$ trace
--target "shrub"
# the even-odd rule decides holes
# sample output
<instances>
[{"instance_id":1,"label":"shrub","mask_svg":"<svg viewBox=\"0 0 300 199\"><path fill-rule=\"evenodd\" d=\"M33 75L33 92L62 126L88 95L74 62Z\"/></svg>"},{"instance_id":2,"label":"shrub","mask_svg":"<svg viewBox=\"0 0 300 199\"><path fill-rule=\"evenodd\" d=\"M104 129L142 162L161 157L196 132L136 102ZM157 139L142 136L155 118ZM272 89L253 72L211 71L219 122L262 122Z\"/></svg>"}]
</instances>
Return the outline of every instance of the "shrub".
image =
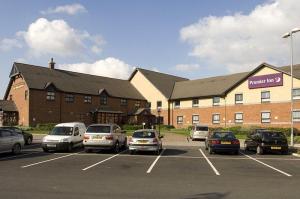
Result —
<instances>
[{"instance_id":1,"label":"shrub","mask_svg":"<svg viewBox=\"0 0 300 199\"><path fill-rule=\"evenodd\" d=\"M125 130L136 130L143 129L143 125L132 125L127 124L123 125L122 129Z\"/></svg>"},{"instance_id":2,"label":"shrub","mask_svg":"<svg viewBox=\"0 0 300 199\"><path fill-rule=\"evenodd\" d=\"M37 124L37 126L33 129L37 130L44 131L49 131L53 129L55 127L56 123L49 123L45 124Z\"/></svg>"},{"instance_id":3,"label":"shrub","mask_svg":"<svg viewBox=\"0 0 300 199\"><path fill-rule=\"evenodd\" d=\"M168 130L168 131L175 128L173 125L160 125L160 129L163 130ZM155 127L158 128L158 125Z\"/></svg>"}]
</instances>

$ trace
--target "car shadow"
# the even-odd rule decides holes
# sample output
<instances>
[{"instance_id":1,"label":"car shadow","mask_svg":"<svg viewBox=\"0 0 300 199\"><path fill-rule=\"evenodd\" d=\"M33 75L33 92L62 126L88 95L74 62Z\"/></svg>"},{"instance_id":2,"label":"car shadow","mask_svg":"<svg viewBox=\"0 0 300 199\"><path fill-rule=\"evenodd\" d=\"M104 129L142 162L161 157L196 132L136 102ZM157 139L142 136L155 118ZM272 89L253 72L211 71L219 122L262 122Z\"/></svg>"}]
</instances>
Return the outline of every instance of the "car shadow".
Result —
<instances>
[{"instance_id":1,"label":"car shadow","mask_svg":"<svg viewBox=\"0 0 300 199\"><path fill-rule=\"evenodd\" d=\"M24 151L19 154L15 155L9 152L8 153L4 153L0 155L0 162L11 161L16 160L27 159L39 157L45 157L50 155L53 153L46 153L42 151L33 151L27 150L25 153Z\"/></svg>"},{"instance_id":2,"label":"car shadow","mask_svg":"<svg viewBox=\"0 0 300 199\"><path fill-rule=\"evenodd\" d=\"M213 192L211 193L203 193L190 196L183 198L186 199L221 199L225 198L229 195L228 191L227 193L223 193Z\"/></svg>"},{"instance_id":3,"label":"car shadow","mask_svg":"<svg viewBox=\"0 0 300 199\"><path fill-rule=\"evenodd\" d=\"M187 153L187 150L177 149L173 149L167 148L169 149L166 149L162 155L163 156L173 156L185 154Z\"/></svg>"}]
</instances>

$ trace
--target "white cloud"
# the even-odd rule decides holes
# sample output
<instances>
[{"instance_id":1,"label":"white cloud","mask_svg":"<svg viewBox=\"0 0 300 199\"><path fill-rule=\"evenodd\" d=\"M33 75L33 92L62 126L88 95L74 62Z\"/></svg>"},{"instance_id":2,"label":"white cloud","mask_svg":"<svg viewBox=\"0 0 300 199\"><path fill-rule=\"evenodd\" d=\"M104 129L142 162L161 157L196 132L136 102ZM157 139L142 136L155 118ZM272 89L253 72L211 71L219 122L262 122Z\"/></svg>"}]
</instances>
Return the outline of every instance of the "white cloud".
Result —
<instances>
[{"instance_id":1,"label":"white cloud","mask_svg":"<svg viewBox=\"0 0 300 199\"><path fill-rule=\"evenodd\" d=\"M22 48L22 45L20 41L16 39L13 39L5 38L1 40L0 41L0 51L9 51L15 48Z\"/></svg>"},{"instance_id":2,"label":"white cloud","mask_svg":"<svg viewBox=\"0 0 300 199\"><path fill-rule=\"evenodd\" d=\"M59 13L71 15L75 15L79 13L83 13L88 11L86 9L83 5L76 3L74 4L65 5L61 6L58 6L54 8L49 8L45 11L41 11L41 13L45 15L48 14L55 14Z\"/></svg>"},{"instance_id":3,"label":"white cloud","mask_svg":"<svg viewBox=\"0 0 300 199\"><path fill-rule=\"evenodd\" d=\"M129 78L130 75L134 68L121 60L112 57L108 57L108 58L101 60L99 60L93 63L86 63L66 64L59 65L58 68L66 70L74 71L82 73L90 74L95 75L110 77L114 78L125 79Z\"/></svg>"},{"instance_id":4,"label":"white cloud","mask_svg":"<svg viewBox=\"0 0 300 199\"><path fill-rule=\"evenodd\" d=\"M25 41L29 47L33 55L39 56L45 54L51 54L61 56L73 56L78 54L87 50L87 42L91 42L91 44L97 47L97 54L101 51L100 45L104 43L102 37L90 35L87 31L79 31L71 27L68 23L63 20L57 20L49 21L44 18L40 18L28 26L28 30L25 32L18 33L18 35L23 35Z\"/></svg>"},{"instance_id":5,"label":"white cloud","mask_svg":"<svg viewBox=\"0 0 300 199\"><path fill-rule=\"evenodd\" d=\"M200 67L200 65L196 64L179 64L175 66L175 68L177 71L186 72L195 71L199 69Z\"/></svg>"},{"instance_id":6,"label":"white cloud","mask_svg":"<svg viewBox=\"0 0 300 199\"><path fill-rule=\"evenodd\" d=\"M289 40L280 38L283 34L295 27L300 26L299 17L300 19L300 5L298 0L272 0L267 3L262 5L258 5L255 9L248 14L244 14L238 13L231 15L221 17L211 16L201 19L197 22L181 29L180 34L182 41L189 43L192 47L191 56L198 57L200 61L204 61L213 66L225 67L230 72L245 71L257 66L263 62L267 62L278 65L289 64ZM295 50L295 54L300 52L300 34L295 36L294 42ZM300 56L297 55L296 62L300 62Z\"/></svg>"}]
</instances>

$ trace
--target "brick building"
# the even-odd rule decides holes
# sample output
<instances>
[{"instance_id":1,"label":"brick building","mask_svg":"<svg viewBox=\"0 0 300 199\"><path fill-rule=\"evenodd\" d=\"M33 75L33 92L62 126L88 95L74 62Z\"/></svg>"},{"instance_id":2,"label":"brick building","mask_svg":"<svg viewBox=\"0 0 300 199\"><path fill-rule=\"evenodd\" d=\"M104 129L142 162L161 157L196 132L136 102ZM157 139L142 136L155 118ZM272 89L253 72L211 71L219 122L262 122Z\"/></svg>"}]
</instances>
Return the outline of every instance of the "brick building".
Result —
<instances>
[{"instance_id":1,"label":"brick building","mask_svg":"<svg viewBox=\"0 0 300 199\"><path fill-rule=\"evenodd\" d=\"M157 115L157 110L160 110L160 114L163 118L164 124L173 125L178 128L188 127L193 124L202 124L214 127L221 127L238 125L241 126L290 127L291 121L290 107L291 95L291 84L290 67L277 67L264 63L253 70L253 71L222 76L192 80L188 80L177 77L145 70L137 68L129 80L137 89L151 104L151 109L152 113ZM294 106L293 118L296 128L300 128L300 65L294 65L294 92L293 90Z\"/></svg>"},{"instance_id":2,"label":"brick building","mask_svg":"<svg viewBox=\"0 0 300 199\"><path fill-rule=\"evenodd\" d=\"M135 112L140 108L146 108L147 102L145 98L141 95L129 81L84 74L56 69L53 60L49 63L49 67L42 67L19 63L14 63L10 75L10 81L4 99L8 101L14 101L18 111L19 125L30 126L34 126L40 123L56 123L76 121L81 121L87 124L94 123L109 123L113 122L121 124L126 123L128 118L129 113Z\"/></svg>"}]
</instances>

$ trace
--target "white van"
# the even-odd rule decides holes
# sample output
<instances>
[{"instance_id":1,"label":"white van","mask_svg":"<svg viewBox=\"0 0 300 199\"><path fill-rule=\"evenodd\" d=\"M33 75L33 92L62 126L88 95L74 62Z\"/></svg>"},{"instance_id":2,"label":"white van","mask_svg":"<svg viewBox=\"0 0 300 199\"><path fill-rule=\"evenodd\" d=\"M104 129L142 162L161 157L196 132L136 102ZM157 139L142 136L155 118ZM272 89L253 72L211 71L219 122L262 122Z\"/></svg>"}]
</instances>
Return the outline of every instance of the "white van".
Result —
<instances>
[{"instance_id":1,"label":"white van","mask_svg":"<svg viewBox=\"0 0 300 199\"><path fill-rule=\"evenodd\" d=\"M196 140L206 140L207 136L208 136L209 130L208 126L204 125L202 125L196 124L198 125L193 125L191 130L190 133L190 137L193 141Z\"/></svg>"},{"instance_id":2,"label":"white van","mask_svg":"<svg viewBox=\"0 0 300 199\"><path fill-rule=\"evenodd\" d=\"M47 152L50 150L65 150L70 151L74 148L83 146L83 139L86 128L85 124L76 122L72 123L64 123L56 125L48 135L44 137L42 143L42 147L45 152Z\"/></svg>"}]
</instances>

